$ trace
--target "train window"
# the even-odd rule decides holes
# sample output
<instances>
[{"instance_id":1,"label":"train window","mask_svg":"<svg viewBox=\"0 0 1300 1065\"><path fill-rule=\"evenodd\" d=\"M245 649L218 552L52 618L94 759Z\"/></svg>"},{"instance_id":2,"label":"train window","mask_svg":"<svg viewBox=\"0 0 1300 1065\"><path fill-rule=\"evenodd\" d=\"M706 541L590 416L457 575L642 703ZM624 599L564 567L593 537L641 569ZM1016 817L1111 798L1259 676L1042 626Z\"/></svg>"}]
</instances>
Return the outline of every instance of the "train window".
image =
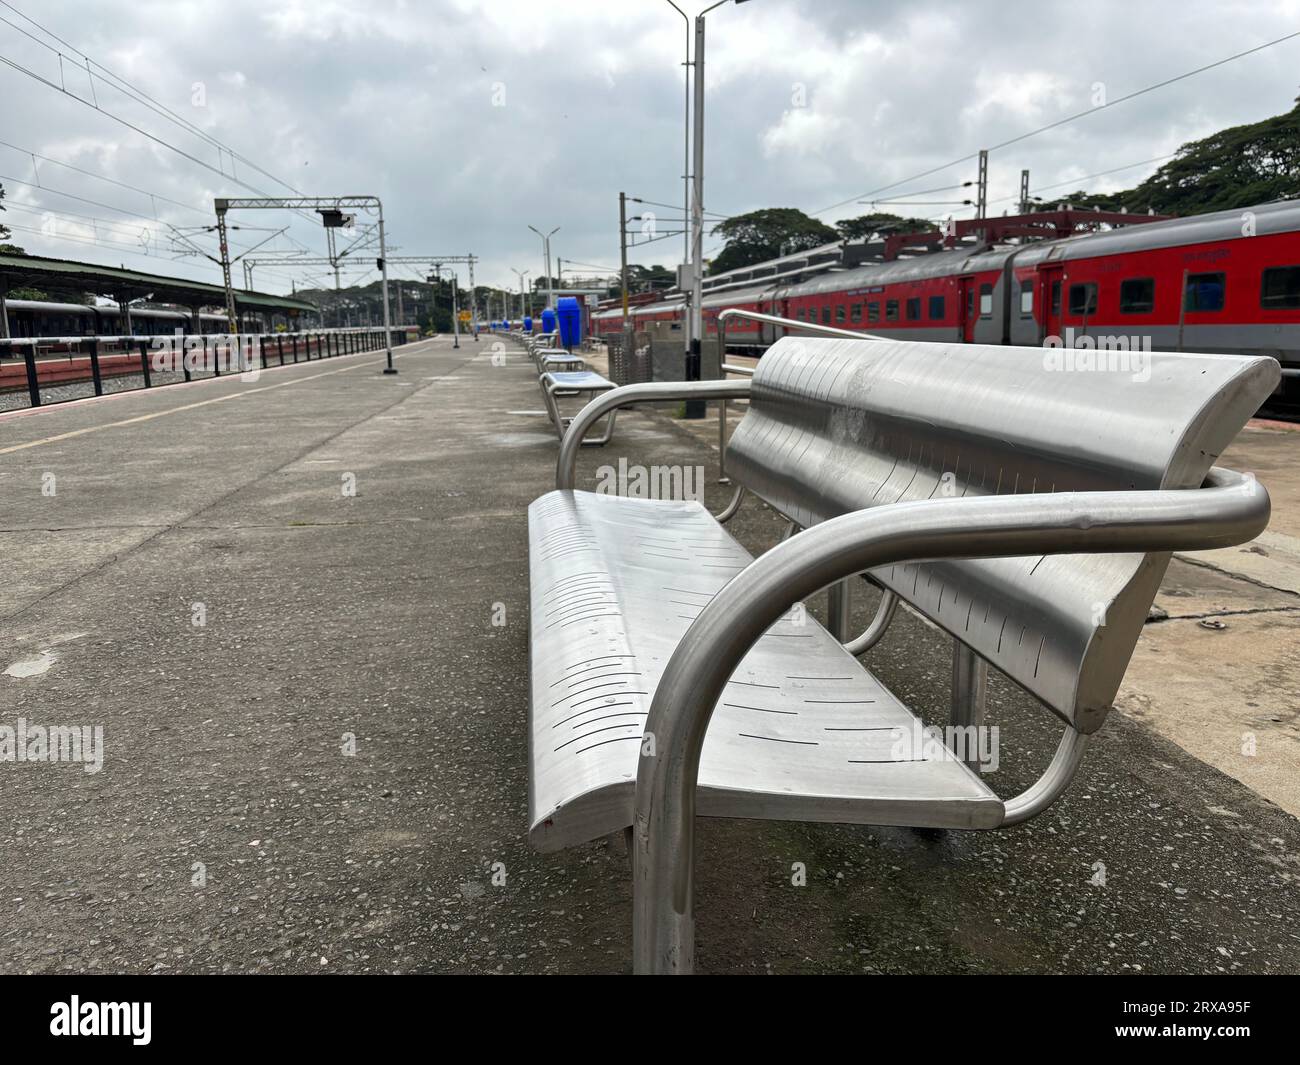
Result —
<instances>
[{"instance_id":1,"label":"train window","mask_svg":"<svg viewBox=\"0 0 1300 1065\"><path fill-rule=\"evenodd\" d=\"M898 300L888 300L886 303L886 321L897 321L899 316L899 304Z\"/></svg>"},{"instance_id":2,"label":"train window","mask_svg":"<svg viewBox=\"0 0 1300 1065\"><path fill-rule=\"evenodd\" d=\"M921 319L921 299L918 297L906 299L906 317L908 321L917 321Z\"/></svg>"},{"instance_id":3,"label":"train window","mask_svg":"<svg viewBox=\"0 0 1300 1065\"><path fill-rule=\"evenodd\" d=\"M1020 318L1031 318L1033 314L1033 287L1034 283L1032 279L1029 279L1020 281Z\"/></svg>"},{"instance_id":4,"label":"train window","mask_svg":"<svg viewBox=\"0 0 1300 1065\"><path fill-rule=\"evenodd\" d=\"M829 325L831 322L831 310L829 306L823 306L821 309L821 323Z\"/></svg>"},{"instance_id":5,"label":"train window","mask_svg":"<svg viewBox=\"0 0 1300 1065\"><path fill-rule=\"evenodd\" d=\"M985 283L980 285L979 304L980 318L985 319L992 317L993 309L992 284Z\"/></svg>"},{"instance_id":6,"label":"train window","mask_svg":"<svg viewBox=\"0 0 1300 1065\"><path fill-rule=\"evenodd\" d=\"M855 303L852 304L850 317L852 322L862 322L862 303Z\"/></svg>"},{"instance_id":7,"label":"train window","mask_svg":"<svg viewBox=\"0 0 1300 1065\"><path fill-rule=\"evenodd\" d=\"M1198 311L1205 312L1222 310L1225 302L1226 276L1223 272L1192 274L1187 275L1185 291L1185 309L1189 311Z\"/></svg>"},{"instance_id":8,"label":"train window","mask_svg":"<svg viewBox=\"0 0 1300 1065\"><path fill-rule=\"evenodd\" d=\"M1121 281L1119 301L1121 313L1150 313L1154 307L1155 282L1153 278L1132 278Z\"/></svg>"},{"instance_id":9,"label":"train window","mask_svg":"<svg viewBox=\"0 0 1300 1065\"><path fill-rule=\"evenodd\" d=\"M797 309L795 317L799 321L805 321L805 309L801 307Z\"/></svg>"},{"instance_id":10,"label":"train window","mask_svg":"<svg viewBox=\"0 0 1300 1065\"><path fill-rule=\"evenodd\" d=\"M928 310L930 320L942 320L945 316L945 296L930 296Z\"/></svg>"},{"instance_id":11,"label":"train window","mask_svg":"<svg viewBox=\"0 0 1300 1065\"><path fill-rule=\"evenodd\" d=\"M867 304L867 322L874 323L879 321L880 313L879 303L874 301Z\"/></svg>"},{"instance_id":12,"label":"train window","mask_svg":"<svg viewBox=\"0 0 1300 1065\"><path fill-rule=\"evenodd\" d=\"M1069 313L1073 315L1091 315L1096 313L1097 305L1097 283L1082 283L1069 286Z\"/></svg>"},{"instance_id":13,"label":"train window","mask_svg":"<svg viewBox=\"0 0 1300 1065\"><path fill-rule=\"evenodd\" d=\"M1267 269L1263 271L1261 289L1261 306L1267 309L1300 308L1300 266L1288 266Z\"/></svg>"},{"instance_id":14,"label":"train window","mask_svg":"<svg viewBox=\"0 0 1300 1065\"><path fill-rule=\"evenodd\" d=\"M844 323L846 320L846 310L845 305L841 304L836 306L835 311L835 319L836 323Z\"/></svg>"}]
</instances>

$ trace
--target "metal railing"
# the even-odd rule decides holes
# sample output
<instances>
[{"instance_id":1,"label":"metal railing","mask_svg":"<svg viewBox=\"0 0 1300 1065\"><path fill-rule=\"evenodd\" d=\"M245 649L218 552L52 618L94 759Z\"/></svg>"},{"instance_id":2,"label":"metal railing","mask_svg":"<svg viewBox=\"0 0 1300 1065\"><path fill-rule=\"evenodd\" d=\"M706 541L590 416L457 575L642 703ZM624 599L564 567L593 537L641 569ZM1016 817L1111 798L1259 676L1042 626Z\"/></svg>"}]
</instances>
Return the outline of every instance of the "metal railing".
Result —
<instances>
[{"instance_id":1,"label":"metal railing","mask_svg":"<svg viewBox=\"0 0 1300 1065\"><path fill-rule=\"evenodd\" d=\"M383 328L309 330L291 333L247 334L164 334L156 335L0 338L0 398L26 390L30 408L82 396L49 399L51 391L89 386L94 397L105 394L105 379L136 377L141 383L123 391L191 381L197 377L213 377L299 362L380 350L385 348ZM406 330L392 331L394 346L408 342Z\"/></svg>"}]
</instances>

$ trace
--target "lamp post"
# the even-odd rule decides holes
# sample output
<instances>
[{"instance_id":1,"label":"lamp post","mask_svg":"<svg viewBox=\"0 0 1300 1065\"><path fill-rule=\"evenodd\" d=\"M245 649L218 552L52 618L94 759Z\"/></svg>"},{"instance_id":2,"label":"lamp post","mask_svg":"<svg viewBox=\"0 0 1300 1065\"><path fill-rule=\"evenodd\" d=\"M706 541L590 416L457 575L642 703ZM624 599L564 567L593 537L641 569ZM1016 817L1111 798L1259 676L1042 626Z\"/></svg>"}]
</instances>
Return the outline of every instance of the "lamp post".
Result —
<instances>
[{"instance_id":1,"label":"lamp post","mask_svg":"<svg viewBox=\"0 0 1300 1065\"><path fill-rule=\"evenodd\" d=\"M690 233L685 223L690 216L691 190L690 156L691 146L691 28L690 19L673 0L666 0L683 19L685 24L685 43L683 67L684 73L684 133L683 156L683 263L687 265L690 261ZM690 344L692 323L688 314L684 320L686 344Z\"/></svg>"},{"instance_id":2,"label":"lamp post","mask_svg":"<svg viewBox=\"0 0 1300 1065\"><path fill-rule=\"evenodd\" d=\"M551 266L549 240L561 227L557 226L548 233L544 234L534 226L527 226L543 240L544 264L546 273L547 295L547 304L554 309L553 291L551 275Z\"/></svg>"},{"instance_id":3,"label":"lamp post","mask_svg":"<svg viewBox=\"0 0 1300 1065\"><path fill-rule=\"evenodd\" d=\"M686 380L699 380L701 376L701 344L703 333L702 298L703 266L702 254L703 222L705 27L705 15L730 0L718 0L695 17L695 48L693 70L694 85L693 148L691 223L691 283L689 344L685 370ZM705 404L701 401L687 401L686 418L700 418L704 416ZM734 0L738 4L747 0Z\"/></svg>"},{"instance_id":4,"label":"lamp post","mask_svg":"<svg viewBox=\"0 0 1300 1065\"><path fill-rule=\"evenodd\" d=\"M514 268L510 268L518 277L520 289L520 305L521 319L528 311L525 302L525 296L526 290L525 279L531 271L520 271Z\"/></svg>"}]
</instances>

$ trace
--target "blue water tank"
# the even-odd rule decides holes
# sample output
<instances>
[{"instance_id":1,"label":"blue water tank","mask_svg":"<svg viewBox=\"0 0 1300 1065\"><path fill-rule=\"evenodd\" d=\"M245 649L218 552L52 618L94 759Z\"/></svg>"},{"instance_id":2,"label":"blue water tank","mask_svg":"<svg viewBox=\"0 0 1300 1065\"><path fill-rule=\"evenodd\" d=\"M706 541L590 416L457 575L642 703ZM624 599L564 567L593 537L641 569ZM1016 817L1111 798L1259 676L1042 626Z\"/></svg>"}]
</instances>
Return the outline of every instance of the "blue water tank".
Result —
<instances>
[{"instance_id":1,"label":"blue water tank","mask_svg":"<svg viewBox=\"0 0 1300 1065\"><path fill-rule=\"evenodd\" d=\"M582 317L581 308L576 297L560 297L557 302L557 313L562 343L564 347L571 349L580 345L582 341Z\"/></svg>"},{"instance_id":2,"label":"blue water tank","mask_svg":"<svg viewBox=\"0 0 1300 1065\"><path fill-rule=\"evenodd\" d=\"M542 313L542 332L546 334L554 333L556 329L557 320L555 311L547 306Z\"/></svg>"},{"instance_id":3,"label":"blue water tank","mask_svg":"<svg viewBox=\"0 0 1300 1065\"><path fill-rule=\"evenodd\" d=\"M533 324L533 318L529 315L525 315L523 319L523 329L525 333L532 334Z\"/></svg>"}]
</instances>

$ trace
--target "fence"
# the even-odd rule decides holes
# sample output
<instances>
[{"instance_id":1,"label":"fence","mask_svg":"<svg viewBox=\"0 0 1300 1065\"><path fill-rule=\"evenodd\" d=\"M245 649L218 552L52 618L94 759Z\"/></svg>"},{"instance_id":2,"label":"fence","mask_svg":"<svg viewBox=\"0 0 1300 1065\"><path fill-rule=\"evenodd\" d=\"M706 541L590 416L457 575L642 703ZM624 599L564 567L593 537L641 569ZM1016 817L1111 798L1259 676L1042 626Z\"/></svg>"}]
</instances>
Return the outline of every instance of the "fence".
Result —
<instances>
[{"instance_id":1,"label":"fence","mask_svg":"<svg viewBox=\"0 0 1300 1065\"><path fill-rule=\"evenodd\" d=\"M268 367L384 349L383 329L338 329L283 333L231 336L225 334L140 336L43 337L0 339L0 410L44 405L113 392L154 387ZM406 331L392 332L394 346L408 342Z\"/></svg>"}]
</instances>

